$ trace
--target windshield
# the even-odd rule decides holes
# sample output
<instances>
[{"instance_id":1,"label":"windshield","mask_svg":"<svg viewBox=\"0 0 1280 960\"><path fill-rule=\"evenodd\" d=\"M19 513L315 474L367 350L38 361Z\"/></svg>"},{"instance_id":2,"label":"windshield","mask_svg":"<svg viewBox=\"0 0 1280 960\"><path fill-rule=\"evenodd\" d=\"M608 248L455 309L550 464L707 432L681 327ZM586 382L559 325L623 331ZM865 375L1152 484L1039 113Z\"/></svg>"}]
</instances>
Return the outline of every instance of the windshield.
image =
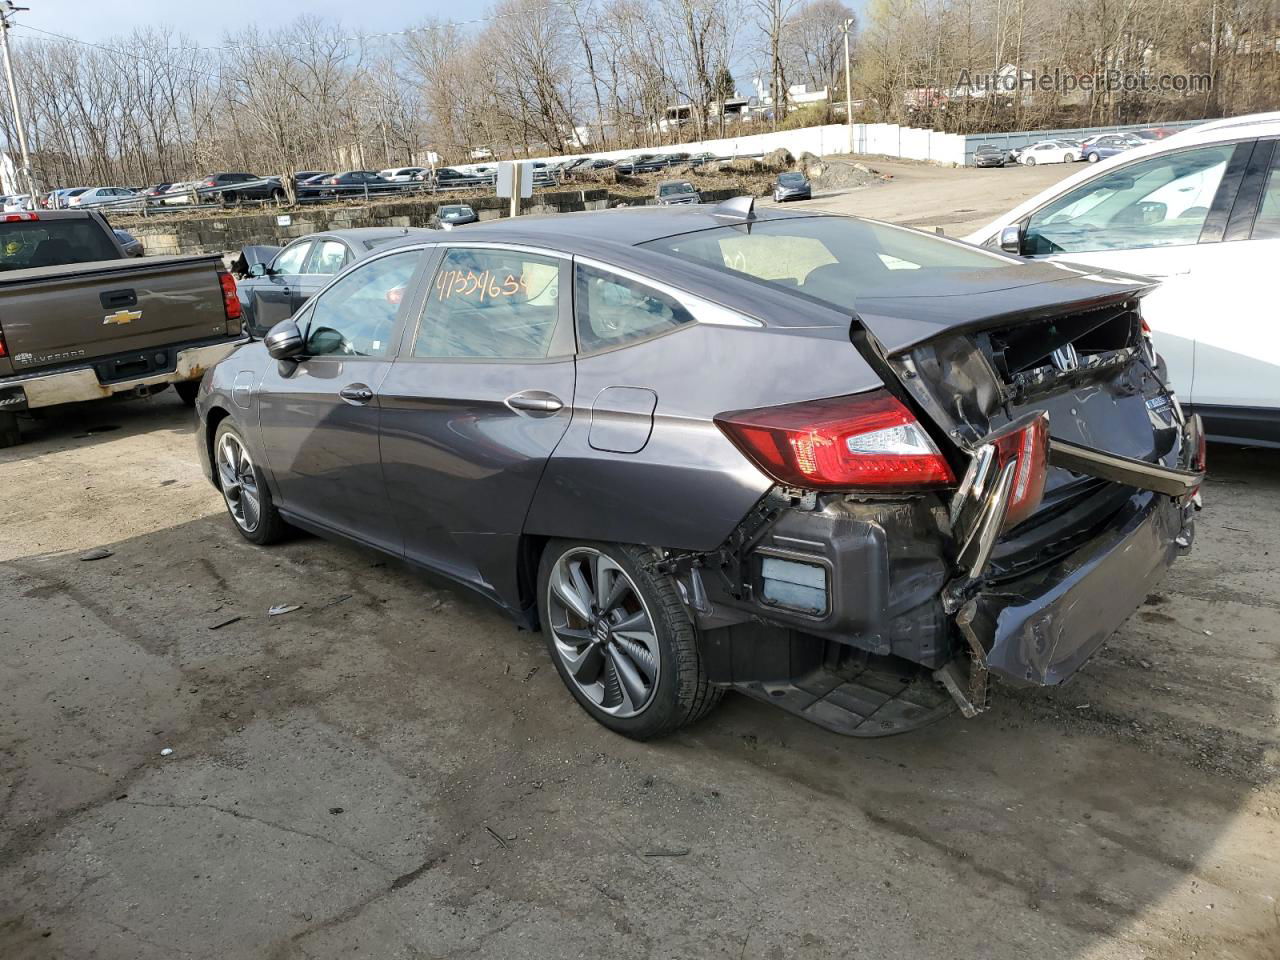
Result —
<instances>
[{"instance_id":1,"label":"windshield","mask_svg":"<svg viewBox=\"0 0 1280 960\"><path fill-rule=\"evenodd\" d=\"M689 183L678 183L664 184L659 187L659 196L666 196L693 192L693 188Z\"/></svg>"},{"instance_id":2,"label":"windshield","mask_svg":"<svg viewBox=\"0 0 1280 960\"><path fill-rule=\"evenodd\" d=\"M88 219L61 219L57 220L4 222L0 224L0 270L6 271L37 267L119 259L120 254L97 223Z\"/></svg>"},{"instance_id":3,"label":"windshield","mask_svg":"<svg viewBox=\"0 0 1280 960\"><path fill-rule=\"evenodd\" d=\"M983 250L895 226L843 217L825 216L781 219L720 227L652 240L643 246L765 284L814 297L842 309L853 310L859 298L923 294L929 281L944 276L1004 270L1017 266L1017 261Z\"/></svg>"},{"instance_id":4,"label":"windshield","mask_svg":"<svg viewBox=\"0 0 1280 960\"><path fill-rule=\"evenodd\" d=\"M804 182L804 175L797 173L785 173L780 175L778 179L780 183L787 185L800 184Z\"/></svg>"}]
</instances>

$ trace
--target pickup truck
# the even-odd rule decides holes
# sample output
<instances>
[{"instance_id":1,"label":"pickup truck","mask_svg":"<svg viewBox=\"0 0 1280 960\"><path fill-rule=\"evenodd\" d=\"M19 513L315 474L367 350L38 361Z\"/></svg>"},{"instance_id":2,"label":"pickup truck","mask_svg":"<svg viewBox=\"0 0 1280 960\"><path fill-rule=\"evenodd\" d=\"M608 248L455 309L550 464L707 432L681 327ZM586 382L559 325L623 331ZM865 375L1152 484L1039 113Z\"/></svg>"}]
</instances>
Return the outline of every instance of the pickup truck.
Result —
<instances>
[{"instance_id":1,"label":"pickup truck","mask_svg":"<svg viewBox=\"0 0 1280 960\"><path fill-rule=\"evenodd\" d=\"M118 394L149 395L172 384L185 403L193 403L201 375L246 340L241 328L241 308L233 279L223 268L220 255L131 258L101 213L90 211L41 211L0 214L0 448L20 443L19 416L53 405L105 398Z\"/></svg>"}]
</instances>

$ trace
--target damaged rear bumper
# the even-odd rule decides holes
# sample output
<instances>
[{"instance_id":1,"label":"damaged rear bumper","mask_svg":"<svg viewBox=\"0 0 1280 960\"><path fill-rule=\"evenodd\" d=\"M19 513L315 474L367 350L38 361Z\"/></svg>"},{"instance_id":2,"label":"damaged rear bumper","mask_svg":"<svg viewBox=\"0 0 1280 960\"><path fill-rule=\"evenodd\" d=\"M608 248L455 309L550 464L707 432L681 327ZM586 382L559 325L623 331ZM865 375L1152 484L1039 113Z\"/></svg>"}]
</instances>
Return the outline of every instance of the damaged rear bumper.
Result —
<instances>
[{"instance_id":1,"label":"damaged rear bumper","mask_svg":"<svg viewBox=\"0 0 1280 960\"><path fill-rule=\"evenodd\" d=\"M1013 584L992 586L966 602L957 613L956 622L970 648L975 671L989 671L1017 685L1055 685L1067 680L1134 611L1178 556L1189 550L1193 534L1192 506L1153 492L1140 492L1133 497L1123 517L1117 517L1115 526L1061 562ZM968 698L980 707L981 687L973 687Z\"/></svg>"}]
</instances>

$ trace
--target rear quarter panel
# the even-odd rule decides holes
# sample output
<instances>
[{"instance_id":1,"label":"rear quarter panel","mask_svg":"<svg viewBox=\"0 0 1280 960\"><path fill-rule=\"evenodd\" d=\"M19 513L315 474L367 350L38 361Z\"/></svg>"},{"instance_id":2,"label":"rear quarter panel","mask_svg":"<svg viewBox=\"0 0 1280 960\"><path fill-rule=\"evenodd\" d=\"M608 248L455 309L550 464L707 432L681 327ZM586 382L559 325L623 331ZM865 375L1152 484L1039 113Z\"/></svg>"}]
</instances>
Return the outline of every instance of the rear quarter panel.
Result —
<instances>
[{"instance_id":1,"label":"rear quarter panel","mask_svg":"<svg viewBox=\"0 0 1280 960\"><path fill-rule=\"evenodd\" d=\"M579 359L572 421L544 473L525 525L529 534L635 543L679 549L708 550L718 547L772 484L716 427L712 418L719 413L852 393L883 385L850 342L847 328L794 329L720 326L696 323L659 337ZM607 421L610 435L648 436L640 449L630 454L597 448L602 445L635 447L631 444L600 444L600 426ZM613 387L641 388L657 394L651 416L643 405L612 399L636 396L636 390L601 392ZM593 447L592 422L598 424Z\"/></svg>"}]
</instances>

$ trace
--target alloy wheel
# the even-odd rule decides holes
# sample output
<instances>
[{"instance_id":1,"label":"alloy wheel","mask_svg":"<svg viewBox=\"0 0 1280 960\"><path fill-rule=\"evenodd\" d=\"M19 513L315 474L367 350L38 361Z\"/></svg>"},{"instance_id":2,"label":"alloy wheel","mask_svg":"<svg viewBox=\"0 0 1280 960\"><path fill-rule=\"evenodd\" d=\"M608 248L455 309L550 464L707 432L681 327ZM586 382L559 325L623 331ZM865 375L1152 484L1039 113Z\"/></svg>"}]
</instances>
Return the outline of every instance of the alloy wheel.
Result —
<instances>
[{"instance_id":1,"label":"alloy wheel","mask_svg":"<svg viewBox=\"0 0 1280 960\"><path fill-rule=\"evenodd\" d=\"M251 534L257 527L261 518L261 498L253 465L239 438L228 432L219 441L216 460L221 489L229 511L233 519L242 530Z\"/></svg>"},{"instance_id":2,"label":"alloy wheel","mask_svg":"<svg viewBox=\"0 0 1280 960\"><path fill-rule=\"evenodd\" d=\"M580 692L601 710L618 718L634 717L643 711L652 701L660 676L660 658L655 624L634 581L618 563L598 550L579 546L558 557L548 579L546 605L553 646L569 677Z\"/></svg>"}]
</instances>

